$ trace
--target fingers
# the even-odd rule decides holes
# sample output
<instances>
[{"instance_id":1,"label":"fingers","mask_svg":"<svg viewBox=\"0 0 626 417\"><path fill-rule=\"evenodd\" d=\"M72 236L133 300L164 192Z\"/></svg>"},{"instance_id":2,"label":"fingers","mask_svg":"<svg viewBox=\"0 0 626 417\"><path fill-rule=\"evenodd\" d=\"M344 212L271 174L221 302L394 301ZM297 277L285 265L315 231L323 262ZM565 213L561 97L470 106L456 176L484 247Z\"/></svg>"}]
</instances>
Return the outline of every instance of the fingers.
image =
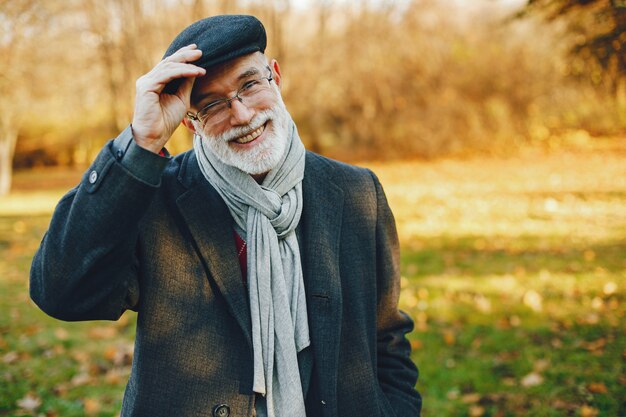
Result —
<instances>
[{"instance_id":1,"label":"fingers","mask_svg":"<svg viewBox=\"0 0 626 417\"><path fill-rule=\"evenodd\" d=\"M177 93L176 93L183 102L186 108L190 108L190 99L193 86L196 79L195 77L189 77L185 78L183 82L178 89Z\"/></svg>"},{"instance_id":2,"label":"fingers","mask_svg":"<svg viewBox=\"0 0 626 417\"><path fill-rule=\"evenodd\" d=\"M182 48L160 62L149 72L137 80L137 90L144 92L152 92L160 94L166 84L175 79L202 76L206 74L206 70L190 63L201 57L203 51L196 49L197 45L193 44Z\"/></svg>"},{"instance_id":3,"label":"fingers","mask_svg":"<svg viewBox=\"0 0 626 417\"><path fill-rule=\"evenodd\" d=\"M163 61L168 62L192 62L200 58L202 54L202 51L198 49L196 44L192 44L181 48L171 55L163 59Z\"/></svg>"}]
</instances>

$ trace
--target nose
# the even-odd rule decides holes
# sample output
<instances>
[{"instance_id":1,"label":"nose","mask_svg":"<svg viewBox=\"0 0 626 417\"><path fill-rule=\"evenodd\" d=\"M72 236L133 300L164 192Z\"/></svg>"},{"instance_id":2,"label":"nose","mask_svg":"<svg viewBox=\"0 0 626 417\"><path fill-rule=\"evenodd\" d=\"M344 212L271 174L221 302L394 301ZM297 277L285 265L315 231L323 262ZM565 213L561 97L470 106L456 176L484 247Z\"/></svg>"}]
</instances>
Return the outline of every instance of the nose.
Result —
<instances>
[{"instance_id":1,"label":"nose","mask_svg":"<svg viewBox=\"0 0 626 417\"><path fill-rule=\"evenodd\" d=\"M237 99L231 100L230 115L231 115L230 119L231 125L236 126L249 124L255 114L254 110L253 110Z\"/></svg>"}]
</instances>

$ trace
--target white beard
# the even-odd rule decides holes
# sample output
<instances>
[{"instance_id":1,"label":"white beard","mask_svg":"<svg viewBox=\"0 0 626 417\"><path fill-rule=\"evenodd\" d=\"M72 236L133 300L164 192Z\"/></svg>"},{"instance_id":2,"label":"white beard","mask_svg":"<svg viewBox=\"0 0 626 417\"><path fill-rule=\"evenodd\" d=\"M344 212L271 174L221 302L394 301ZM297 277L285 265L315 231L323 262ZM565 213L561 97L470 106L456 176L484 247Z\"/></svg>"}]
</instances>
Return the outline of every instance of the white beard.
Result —
<instances>
[{"instance_id":1,"label":"white beard","mask_svg":"<svg viewBox=\"0 0 626 417\"><path fill-rule=\"evenodd\" d=\"M276 167L284 153L290 136L289 126L290 116L279 93L277 104L269 109L257 113L247 126L233 128L219 135L211 135L204 132L198 122L194 123L196 133L201 137L209 151L224 164L232 166L248 174L255 175L266 173ZM229 141L264 125L268 120L272 120L264 132L266 136L261 143L257 144L248 150L236 149L229 145Z\"/></svg>"}]
</instances>

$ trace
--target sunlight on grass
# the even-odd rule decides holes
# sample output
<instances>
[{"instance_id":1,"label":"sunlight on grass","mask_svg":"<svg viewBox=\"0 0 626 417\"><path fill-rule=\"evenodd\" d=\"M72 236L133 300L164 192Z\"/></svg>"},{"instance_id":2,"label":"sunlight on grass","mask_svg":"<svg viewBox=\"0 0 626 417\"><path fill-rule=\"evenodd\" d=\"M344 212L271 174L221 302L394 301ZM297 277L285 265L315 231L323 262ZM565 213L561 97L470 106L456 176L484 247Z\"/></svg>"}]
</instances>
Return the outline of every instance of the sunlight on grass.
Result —
<instances>
[{"instance_id":1,"label":"sunlight on grass","mask_svg":"<svg viewBox=\"0 0 626 417\"><path fill-rule=\"evenodd\" d=\"M36 215L51 214L54 208L60 199L68 190L52 190L48 191L15 191L4 197L0 197L0 216Z\"/></svg>"},{"instance_id":2,"label":"sunlight on grass","mask_svg":"<svg viewBox=\"0 0 626 417\"><path fill-rule=\"evenodd\" d=\"M626 229L626 168L623 155L607 152L588 154L565 153L548 155L530 154L511 160L477 158L465 161L443 160L428 164L397 163L392 166L372 166L380 176L397 220L403 243L419 244L420 237L447 236L516 237L526 235L539 236L551 239L572 239L578 242L622 238Z\"/></svg>"}]
</instances>

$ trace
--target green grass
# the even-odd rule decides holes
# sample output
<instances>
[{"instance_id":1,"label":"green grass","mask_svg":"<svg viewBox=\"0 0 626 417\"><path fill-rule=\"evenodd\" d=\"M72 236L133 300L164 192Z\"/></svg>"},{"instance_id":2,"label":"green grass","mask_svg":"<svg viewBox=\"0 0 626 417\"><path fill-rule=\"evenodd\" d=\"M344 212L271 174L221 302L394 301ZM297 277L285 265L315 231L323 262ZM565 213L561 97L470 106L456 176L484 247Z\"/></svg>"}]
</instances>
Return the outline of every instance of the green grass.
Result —
<instances>
[{"instance_id":1,"label":"green grass","mask_svg":"<svg viewBox=\"0 0 626 417\"><path fill-rule=\"evenodd\" d=\"M376 166L396 216L403 249L402 261L403 287L400 305L416 320L416 330L411 336L414 349L413 357L421 372L418 388L424 396L424 416L584 416L626 416L626 321L625 316L626 260L626 159L623 152L587 152L544 155L533 153L506 160L485 158L462 161L446 160L420 164L406 163Z\"/></svg>"},{"instance_id":2,"label":"green grass","mask_svg":"<svg viewBox=\"0 0 626 417\"><path fill-rule=\"evenodd\" d=\"M591 152L583 154L526 155L506 160L488 158L379 165L373 167L383 182L398 224L402 247L402 291L400 305L415 319L416 329L411 335L413 358L421 371L418 387L424 398L424 417L595 416L626 417L626 320L625 316L626 260L626 160L624 153ZM31 172L18 175L16 192L0 200L0 416L111 417L119 413L122 394L130 369L135 316L127 313L119 322L64 323L45 316L28 298L28 272L32 256L46 229L54 202L81 174L73 172L69 181L61 171L49 176ZM42 176L53 182L45 192L36 183Z\"/></svg>"},{"instance_id":3,"label":"green grass","mask_svg":"<svg viewBox=\"0 0 626 417\"><path fill-rule=\"evenodd\" d=\"M49 215L25 216L0 216L0 416L77 416L92 415L105 417L118 415L121 405L121 395L130 370L134 330L133 315L125 315L119 322L64 323L48 317L37 308L28 296L28 273L32 256L38 245L49 221ZM35 401L33 406L20 407L18 401L31 398Z\"/></svg>"},{"instance_id":4,"label":"green grass","mask_svg":"<svg viewBox=\"0 0 626 417\"><path fill-rule=\"evenodd\" d=\"M584 405L589 415L618 416L626 415L626 376L624 367L626 348L623 287L626 282L626 244L615 243L599 249L603 254L588 261L582 260L584 251L572 248L556 256L551 249L536 249L540 242L527 241L527 250L511 256L499 251L473 250L469 237L454 242L447 237L424 244L429 248L403 255L404 285L401 304L417 320L417 330L412 336L416 349L413 356L421 371L420 390L425 397L425 416L459 416L468 415L501 416L558 416L581 415ZM524 384L529 375L540 378L541 384ZM621 290L613 292L613 284Z\"/></svg>"}]
</instances>

